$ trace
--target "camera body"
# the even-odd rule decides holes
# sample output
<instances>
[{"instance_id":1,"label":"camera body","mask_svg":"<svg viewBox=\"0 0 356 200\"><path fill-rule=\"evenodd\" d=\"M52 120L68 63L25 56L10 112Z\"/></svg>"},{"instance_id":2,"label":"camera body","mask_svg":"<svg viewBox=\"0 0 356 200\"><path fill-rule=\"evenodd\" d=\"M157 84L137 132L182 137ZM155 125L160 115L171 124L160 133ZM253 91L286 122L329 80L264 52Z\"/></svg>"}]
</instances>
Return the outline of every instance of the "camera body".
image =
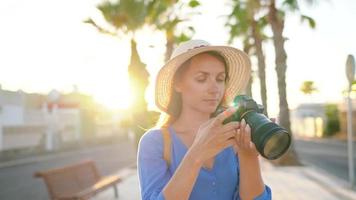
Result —
<instances>
[{"instance_id":1,"label":"camera body","mask_svg":"<svg viewBox=\"0 0 356 200\"><path fill-rule=\"evenodd\" d=\"M250 97L246 95L239 95L234 98L233 106L237 108L236 112L231 116L224 120L223 125L232 121L241 121L243 118L251 128L251 138L260 154L264 157L270 160L276 159L280 157L287 151L290 146L291 142L291 136L286 129L271 121L267 116L263 114L264 110L263 106L258 104ZM220 113L225 109L223 108L218 108L217 112Z\"/></svg>"},{"instance_id":2,"label":"camera body","mask_svg":"<svg viewBox=\"0 0 356 200\"><path fill-rule=\"evenodd\" d=\"M233 115L228 118L224 120L223 124L225 124L232 121L241 121L246 114L250 112L254 112L262 114L264 113L264 109L263 105L257 104L252 98L247 96L248 95L238 95L240 96L236 96L234 100L234 107L238 108L237 109L237 110Z\"/></svg>"}]
</instances>

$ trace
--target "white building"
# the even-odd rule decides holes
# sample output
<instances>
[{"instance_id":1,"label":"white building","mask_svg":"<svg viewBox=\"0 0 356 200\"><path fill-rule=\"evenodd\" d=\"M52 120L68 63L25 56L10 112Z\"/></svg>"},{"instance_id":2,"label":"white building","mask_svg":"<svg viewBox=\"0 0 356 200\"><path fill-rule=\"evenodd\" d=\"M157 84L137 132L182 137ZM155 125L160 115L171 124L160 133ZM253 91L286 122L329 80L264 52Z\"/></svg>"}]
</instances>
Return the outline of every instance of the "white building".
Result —
<instances>
[{"instance_id":1,"label":"white building","mask_svg":"<svg viewBox=\"0 0 356 200\"><path fill-rule=\"evenodd\" d=\"M57 106L52 102L47 102L50 100L57 100L53 97L59 98L60 96L59 92L53 91L49 94L49 96L37 94L29 94L22 91L11 91L3 90L0 85L0 151L17 148L30 147L40 145L41 141L47 140L49 131L54 132L50 140L57 138L62 141L76 140L80 138L80 112L78 106L68 106L64 105ZM48 148L53 148L53 144L52 146L48 146ZM53 107L57 107L54 110Z\"/></svg>"},{"instance_id":2,"label":"white building","mask_svg":"<svg viewBox=\"0 0 356 200\"><path fill-rule=\"evenodd\" d=\"M296 136L305 137L322 137L324 129L324 126L326 122L325 109L325 104L311 103L309 104L302 104L300 105L295 109L291 111L291 128L293 132Z\"/></svg>"}]
</instances>

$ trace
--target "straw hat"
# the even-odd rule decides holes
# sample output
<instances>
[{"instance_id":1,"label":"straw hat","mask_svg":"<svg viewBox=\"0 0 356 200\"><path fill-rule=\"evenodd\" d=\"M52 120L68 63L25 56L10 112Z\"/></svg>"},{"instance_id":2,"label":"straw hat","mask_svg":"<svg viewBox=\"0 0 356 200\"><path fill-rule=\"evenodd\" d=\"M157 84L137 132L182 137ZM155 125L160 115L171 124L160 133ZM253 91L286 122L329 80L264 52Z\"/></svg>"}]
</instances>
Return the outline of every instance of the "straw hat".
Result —
<instances>
[{"instance_id":1,"label":"straw hat","mask_svg":"<svg viewBox=\"0 0 356 200\"><path fill-rule=\"evenodd\" d=\"M197 54L209 51L214 51L220 53L225 58L229 74L229 78L226 85L225 98L227 103L230 104L236 95L244 93L245 88L247 85L250 77L251 67L251 63L249 58L242 50L227 46L212 46L207 42L203 40L190 40L179 45L172 54L170 59L160 70L156 78L155 95L155 103L158 108L167 113L168 107L173 89L173 78L177 70L183 63Z\"/></svg>"}]
</instances>

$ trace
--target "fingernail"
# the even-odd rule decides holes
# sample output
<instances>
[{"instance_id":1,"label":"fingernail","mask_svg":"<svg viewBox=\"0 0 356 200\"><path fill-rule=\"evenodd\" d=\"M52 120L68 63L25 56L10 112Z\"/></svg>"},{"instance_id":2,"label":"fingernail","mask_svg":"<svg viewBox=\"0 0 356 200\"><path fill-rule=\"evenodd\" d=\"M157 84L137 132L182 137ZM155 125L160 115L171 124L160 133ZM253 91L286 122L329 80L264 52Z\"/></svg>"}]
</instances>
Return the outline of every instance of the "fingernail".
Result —
<instances>
[{"instance_id":1,"label":"fingernail","mask_svg":"<svg viewBox=\"0 0 356 200\"><path fill-rule=\"evenodd\" d=\"M244 119L242 119L241 122L242 125L245 125L246 123Z\"/></svg>"},{"instance_id":2,"label":"fingernail","mask_svg":"<svg viewBox=\"0 0 356 200\"><path fill-rule=\"evenodd\" d=\"M240 123L237 123L235 127L237 129L241 127Z\"/></svg>"}]
</instances>

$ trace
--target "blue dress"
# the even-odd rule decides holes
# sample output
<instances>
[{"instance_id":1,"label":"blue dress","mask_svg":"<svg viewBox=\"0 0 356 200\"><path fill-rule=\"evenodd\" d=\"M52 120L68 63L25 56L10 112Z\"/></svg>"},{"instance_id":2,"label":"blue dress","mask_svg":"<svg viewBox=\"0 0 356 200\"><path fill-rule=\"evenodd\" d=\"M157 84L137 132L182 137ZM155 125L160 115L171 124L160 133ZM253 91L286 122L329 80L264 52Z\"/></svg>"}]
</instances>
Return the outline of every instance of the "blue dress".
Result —
<instances>
[{"instance_id":1,"label":"blue dress","mask_svg":"<svg viewBox=\"0 0 356 200\"><path fill-rule=\"evenodd\" d=\"M163 157L163 137L160 129L151 129L144 134L140 140L139 144L137 160L138 162L138 173L140 186L141 196L143 200L164 200L163 189L170 179L182 160L188 149L179 138L173 128L169 126L169 130L172 139L171 152L171 164L169 167ZM201 168L189 198L191 200L236 200L240 199L238 190L239 174L239 162L232 147L228 147L220 152L216 157L212 169ZM254 199L259 200L271 200L271 189L266 185L264 192Z\"/></svg>"}]
</instances>

